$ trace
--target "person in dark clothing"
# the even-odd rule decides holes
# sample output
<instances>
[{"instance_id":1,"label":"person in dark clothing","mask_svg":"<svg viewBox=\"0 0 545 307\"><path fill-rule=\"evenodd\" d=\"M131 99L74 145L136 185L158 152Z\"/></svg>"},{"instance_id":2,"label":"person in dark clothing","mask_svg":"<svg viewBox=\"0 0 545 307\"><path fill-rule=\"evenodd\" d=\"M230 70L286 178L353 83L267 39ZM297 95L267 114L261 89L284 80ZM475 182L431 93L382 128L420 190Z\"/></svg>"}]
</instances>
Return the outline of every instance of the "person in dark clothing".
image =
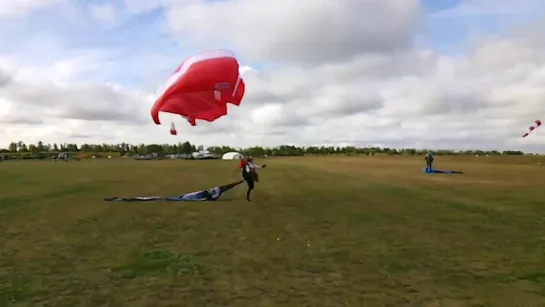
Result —
<instances>
[{"instance_id":1,"label":"person in dark clothing","mask_svg":"<svg viewBox=\"0 0 545 307\"><path fill-rule=\"evenodd\" d=\"M253 163L253 158L249 156L246 160L242 169L242 177L247 184L248 188L246 196L247 201L251 201L250 197L252 192L255 188L255 182L259 182L258 175L256 171L256 169L258 169L266 167L266 165L257 165Z\"/></svg>"},{"instance_id":2,"label":"person in dark clothing","mask_svg":"<svg viewBox=\"0 0 545 307\"><path fill-rule=\"evenodd\" d=\"M432 152L428 152L425 156L426 166L426 171L432 171L433 169L432 165L434 160L434 157Z\"/></svg>"}]
</instances>

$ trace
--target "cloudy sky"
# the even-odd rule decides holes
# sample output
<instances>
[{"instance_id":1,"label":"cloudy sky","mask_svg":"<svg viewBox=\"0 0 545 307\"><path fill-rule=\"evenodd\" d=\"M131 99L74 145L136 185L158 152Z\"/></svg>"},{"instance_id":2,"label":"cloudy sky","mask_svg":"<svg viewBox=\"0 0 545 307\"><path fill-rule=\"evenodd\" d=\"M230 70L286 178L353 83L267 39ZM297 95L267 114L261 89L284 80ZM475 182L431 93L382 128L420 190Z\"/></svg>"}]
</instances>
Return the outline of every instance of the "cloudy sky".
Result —
<instances>
[{"instance_id":1,"label":"cloudy sky","mask_svg":"<svg viewBox=\"0 0 545 307\"><path fill-rule=\"evenodd\" d=\"M186 140L203 145L270 146L282 144L352 144L362 146L377 144L393 147L469 148L519 149L545 152L545 130L536 132L525 140L519 137L535 119L545 119L545 0L274 0L0 0L0 147L6 147L11 141L97 143L172 143ZM228 48L235 52L241 64L253 68L244 74L247 91L241 106L229 108L229 115L213 123L201 122L194 128L176 117L178 136L169 135L170 114L161 115L164 126L153 125L149 112L157 89L186 57L205 49Z\"/></svg>"}]
</instances>

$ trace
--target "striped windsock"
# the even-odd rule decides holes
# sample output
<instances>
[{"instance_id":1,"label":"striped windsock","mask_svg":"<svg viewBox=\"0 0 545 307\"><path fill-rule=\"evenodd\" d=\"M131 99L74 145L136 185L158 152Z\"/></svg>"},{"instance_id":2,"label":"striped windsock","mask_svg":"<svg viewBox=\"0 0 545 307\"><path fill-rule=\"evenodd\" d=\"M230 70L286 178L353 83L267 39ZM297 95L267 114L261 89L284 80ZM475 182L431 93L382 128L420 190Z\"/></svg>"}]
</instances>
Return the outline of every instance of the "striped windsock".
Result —
<instances>
[{"instance_id":1,"label":"striped windsock","mask_svg":"<svg viewBox=\"0 0 545 307\"><path fill-rule=\"evenodd\" d=\"M529 131L521 136L524 138L527 137L529 134L530 133L537 128L541 126L542 122L539 120L535 120L533 125L531 125L528 129Z\"/></svg>"}]
</instances>

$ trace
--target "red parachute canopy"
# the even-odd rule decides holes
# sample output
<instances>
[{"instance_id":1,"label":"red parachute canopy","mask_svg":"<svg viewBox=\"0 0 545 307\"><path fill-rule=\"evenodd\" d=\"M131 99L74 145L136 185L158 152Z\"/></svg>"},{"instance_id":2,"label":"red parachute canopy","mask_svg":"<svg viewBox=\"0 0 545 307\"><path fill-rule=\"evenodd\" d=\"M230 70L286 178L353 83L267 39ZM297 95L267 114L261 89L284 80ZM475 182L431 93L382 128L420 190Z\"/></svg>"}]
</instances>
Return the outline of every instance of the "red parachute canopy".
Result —
<instances>
[{"instance_id":1,"label":"red parachute canopy","mask_svg":"<svg viewBox=\"0 0 545 307\"><path fill-rule=\"evenodd\" d=\"M531 132L542 125L542 124L541 120L535 120L533 125L529 126L528 128L528 132L524 133L522 136L522 138L524 138L528 136Z\"/></svg>"},{"instance_id":2,"label":"red parachute canopy","mask_svg":"<svg viewBox=\"0 0 545 307\"><path fill-rule=\"evenodd\" d=\"M160 125L159 112L164 112L181 115L194 127L197 119L212 122L227 114L227 104L230 103L238 106L241 102L245 91L245 85L239 73L239 64L235 57L234 53L228 50L215 50L203 52L185 60L167 81L164 88L159 91L158 98L151 110L151 115L155 124ZM176 134L171 132L175 129L173 125L170 134Z\"/></svg>"}]
</instances>

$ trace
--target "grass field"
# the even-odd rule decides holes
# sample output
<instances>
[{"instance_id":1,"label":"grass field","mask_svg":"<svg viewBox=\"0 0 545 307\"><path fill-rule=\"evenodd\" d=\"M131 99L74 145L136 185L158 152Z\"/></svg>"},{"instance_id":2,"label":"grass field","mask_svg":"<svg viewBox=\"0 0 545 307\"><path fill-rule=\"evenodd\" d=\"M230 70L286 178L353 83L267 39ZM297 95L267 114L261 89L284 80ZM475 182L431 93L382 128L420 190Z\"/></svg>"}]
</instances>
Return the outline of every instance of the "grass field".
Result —
<instances>
[{"instance_id":1,"label":"grass field","mask_svg":"<svg viewBox=\"0 0 545 307\"><path fill-rule=\"evenodd\" d=\"M389 306L545 306L545 175L537 157L439 157L437 168L463 170L463 175L426 175L421 172L423 158L395 157L318 157L314 158L274 158L258 161L270 165L261 173L252 204L244 200L245 187L240 186L216 203L108 203L101 200L107 196L176 195L239 179L236 161L86 161L69 163L37 162L0 162L0 306Z\"/></svg>"}]
</instances>

